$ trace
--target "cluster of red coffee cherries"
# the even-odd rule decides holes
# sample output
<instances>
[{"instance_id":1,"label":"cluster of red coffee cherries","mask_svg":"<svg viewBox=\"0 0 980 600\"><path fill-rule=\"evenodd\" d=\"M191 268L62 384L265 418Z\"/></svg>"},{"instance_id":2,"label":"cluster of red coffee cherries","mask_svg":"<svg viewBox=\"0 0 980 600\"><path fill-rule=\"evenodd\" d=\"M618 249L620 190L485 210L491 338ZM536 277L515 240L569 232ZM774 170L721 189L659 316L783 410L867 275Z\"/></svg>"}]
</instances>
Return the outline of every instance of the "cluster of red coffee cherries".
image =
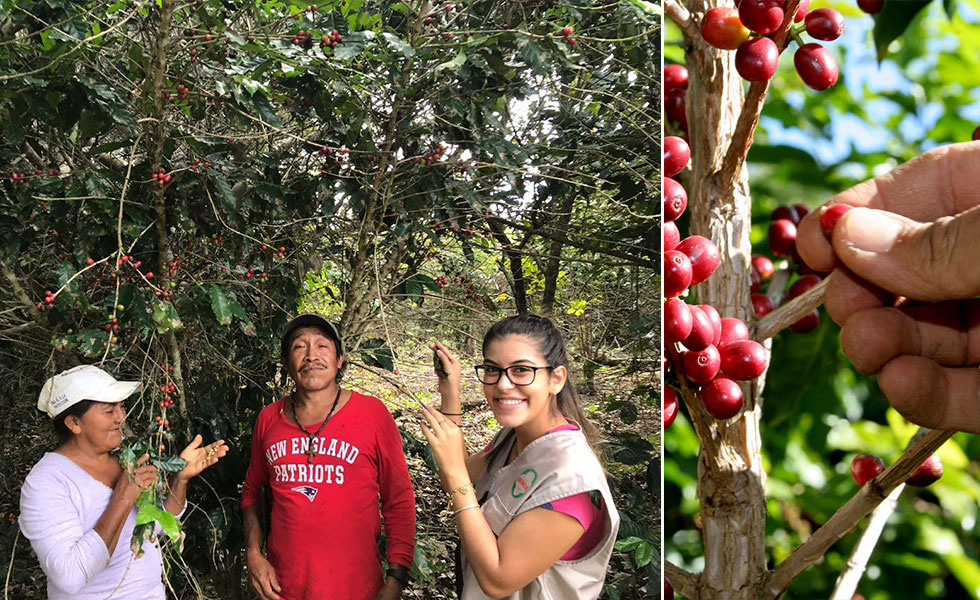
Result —
<instances>
[{"instance_id":1,"label":"cluster of red coffee cherries","mask_svg":"<svg viewBox=\"0 0 980 600\"><path fill-rule=\"evenodd\" d=\"M344 37L335 29L330 32L329 36L325 35L321 37L320 42L321 47L327 47L336 48L340 44Z\"/></svg>"},{"instance_id":2,"label":"cluster of red coffee cherries","mask_svg":"<svg viewBox=\"0 0 980 600\"><path fill-rule=\"evenodd\" d=\"M779 30L785 16L785 0L738 0L735 7L716 7L706 11L701 24L701 34L705 42L719 49L736 50L735 62L736 70L746 80L756 82L771 79L776 70L780 51L774 40L767 36ZM804 31L816 40L829 41L837 39L844 32L844 20L839 12L830 8L821 8L809 12L810 0L803 0L793 18L794 23L804 22L802 26L791 25L790 36L800 45L794 56L794 65L799 75L806 85L817 90L824 90L834 85L838 78L838 68L835 60L823 45L814 42L804 43L802 36Z\"/></svg>"},{"instance_id":3,"label":"cluster of red coffee cherries","mask_svg":"<svg viewBox=\"0 0 980 600\"><path fill-rule=\"evenodd\" d=\"M850 467L851 475L859 487L863 487L868 482L886 469L885 463L878 456L871 454L860 454L853 459ZM905 483L915 487L925 487L940 479L943 473L943 465L938 455L932 454L912 473Z\"/></svg>"},{"instance_id":4,"label":"cluster of red coffee cherries","mask_svg":"<svg viewBox=\"0 0 980 600\"><path fill-rule=\"evenodd\" d=\"M291 44L308 49L312 46L312 32L301 29L293 35L291 39Z\"/></svg>"},{"instance_id":5,"label":"cluster of red coffee cherries","mask_svg":"<svg viewBox=\"0 0 980 600\"><path fill-rule=\"evenodd\" d=\"M760 343L749 339L749 330L744 322L736 318L722 318L717 310L709 304L690 305L678 297L688 293L689 287L706 281L719 265L720 255L715 244L703 236L693 235L681 240L675 222L687 208L687 195L682 185L673 179L686 165L690 157L690 148L684 140L674 135L664 139L664 270L663 283L665 299L663 333L674 369L685 376L691 383L700 385L699 396L707 412L716 419L723 420L736 416L743 406L743 394L737 381L751 380L761 375L768 366L768 353ZM669 428L677 414L677 394L670 388L664 388L664 425Z\"/></svg>"},{"instance_id":6,"label":"cluster of red coffee cherries","mask_svg":"<svg viewBox=\"0 0 980 600\"><path fill-rule=\"evenodd\" d=\"M150 175L157 183L159 187L161 187L170 182L172 178L172 175L166 172L165 168L161 167L155 172Z\"/></svg>"},{"instance_id":7,"label":"cluster of red coffee cherries","mask_svg":"<svg viewBox=\"0 0 980 600\"><path fill-rule=\"evenodd\" d=\"M571 26L565 26L559 31L564 40L566 44L570 46L574 46L577 42L576 38L572 36L574 35L574 28Z\"/></svg>"}]
</instances>

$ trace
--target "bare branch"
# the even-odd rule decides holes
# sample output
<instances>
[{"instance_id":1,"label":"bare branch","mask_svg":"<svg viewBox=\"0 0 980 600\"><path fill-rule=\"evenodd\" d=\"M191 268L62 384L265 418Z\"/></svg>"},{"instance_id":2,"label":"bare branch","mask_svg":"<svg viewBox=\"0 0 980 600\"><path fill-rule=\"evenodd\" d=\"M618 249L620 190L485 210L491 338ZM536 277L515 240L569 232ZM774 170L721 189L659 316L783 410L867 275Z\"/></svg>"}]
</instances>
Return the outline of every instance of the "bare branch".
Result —
<instances>
[{"instance_id":1,"label":"bare branch","mask_svg":"<svg viewBox=\"0 0 980 600\"><path fill-rule=\"evenodd\" d=\"M786 560L773 570L764 585L765 598L775 599L782 596L791 582L811 565L818 561L833 544L853 529L860 519L866 516L896 488L904 483L912 473L937 449L956 432L950 431L931 430L893 464L867 484L843 506L811 537L798 546Z\"/></svg>"},{"instance_id":2,"label":"bare branch","mask_svg":"<svg viewBox=\"0 0 980 600\"><path fill-rule=\"evenodd\" d=\"M0 262L0 269L10 284L15 297L28 311L36 323L46 327L46 320L44 316L33 302L27 293L21 285L16 275L10 267L4 262Z\"/></svg>"},{"instance_id":3,"label":"bare branch","mask_svg":"<svg viewBox=\"0 0 980 600\"><path fill-rule=\"evenodd\" d=\"M854 549L846 566L838 578L830 600L851 600L856 592L857 586L866 568L867 564L888 519L896 510L899 496L906 485L900 483L871 514L866 528Z\"/></svg>"},{"instance_id":4,"label":"bare branch","mask_svg":"<svg viewBox=\"0 0 980 600\"><path fill-rule=\"evenodd\" d=\"M748 92L731 141L722 164L721 175L724 181L732 178L740 171L740 166L745 160L754 137L754 132L758 122L771 80L752 83ZM793 23L794 17L802 0L789 0L785 8L784 20L781 26L772 36L781 54L787 44L789 31Z\"/></svg>"},{"instance_id":5,"label":"bare branch","mask_svg":"<svg viewBox=\"0 0 980 600\"><path fill-rule=\"evenodd\" d=\"M698 576L688 572L671 562L664 560L664 575L669 579L674 590L681 595L691 598L697 597L698 589Z\"/></svg>"},{"instance_id":6,"label":"bare branch","mask_svg":"<svg viewBox=\"0 0 980 600\"><path fill-rule=\"evenodd\" d=\"M665 13L682 31L687 39L693 39L699 35L697 25L695 24L689 11L676 0L667 0L664 6Z\"/></svg>"},{"instance_id":7,"label":"bare branch","mask_svg":"<svg viewBox=\"0 0 980 600\"><path fill-rule=\"evenodd\" d=\"M826 278L815 286L762 318L756 325L754 339L761 341L772 337L782 330L788 327L808 314L823 303L827 282Z\"/></svg>"}]
</instances>

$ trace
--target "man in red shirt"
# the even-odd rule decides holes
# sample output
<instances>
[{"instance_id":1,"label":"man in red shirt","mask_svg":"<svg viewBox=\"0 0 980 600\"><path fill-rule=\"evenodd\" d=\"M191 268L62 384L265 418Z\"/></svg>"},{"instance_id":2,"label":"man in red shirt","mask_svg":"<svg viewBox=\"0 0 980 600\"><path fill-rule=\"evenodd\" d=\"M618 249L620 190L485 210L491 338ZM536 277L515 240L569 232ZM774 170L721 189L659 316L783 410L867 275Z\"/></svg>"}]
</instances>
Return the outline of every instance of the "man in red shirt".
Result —
<instances>
[{"instance_id":1,"label":"man in red shirt","mask_svg":"<svg viewBox=\"0 0 980 600\"><path fill-rule=\"evenodd\" d=\"M340 388L338 378L344 363L343 342L335 326L321 316L308 314L297 317L287 324L281 343L282 360L295 384L295 392L263 409L256 420L242 503L247 564L252 585L263 600L397 600L401 595L414 556L415 500L399 433L393 419L381 400ZM262 552L264 537L259 516L261 486L269 485L273 499L266 557ZM386 537L387 573L383 573L378 545L383 514Z\"/></svg>"}]
</instances>

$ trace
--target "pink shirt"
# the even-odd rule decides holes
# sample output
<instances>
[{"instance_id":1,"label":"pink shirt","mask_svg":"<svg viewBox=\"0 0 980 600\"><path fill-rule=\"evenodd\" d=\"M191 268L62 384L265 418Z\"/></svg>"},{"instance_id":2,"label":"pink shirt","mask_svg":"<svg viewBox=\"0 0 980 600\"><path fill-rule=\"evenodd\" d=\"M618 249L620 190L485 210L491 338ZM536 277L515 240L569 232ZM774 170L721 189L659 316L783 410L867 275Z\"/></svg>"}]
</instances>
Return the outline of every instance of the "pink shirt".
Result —
<instances>
[{"instance_id":1,"label":"pink shirt","mask_svg":"<svg viewBox=\"0 0 980 600\"><path fill-rule=\"evenodd\" d=\"M559 559L565 561L578 560L589 554L602 539L604 522L602 518L605 508L601 496L597 496L598 505L592 501L589 493L584 492L547 503L540 507L569 515L578 520L585 530L579 540ZM570 423L553 428L548 433L580 429L574 424ZM484 452L489 451L491 447L489 443Z\"/></svg>"}]
</instances>

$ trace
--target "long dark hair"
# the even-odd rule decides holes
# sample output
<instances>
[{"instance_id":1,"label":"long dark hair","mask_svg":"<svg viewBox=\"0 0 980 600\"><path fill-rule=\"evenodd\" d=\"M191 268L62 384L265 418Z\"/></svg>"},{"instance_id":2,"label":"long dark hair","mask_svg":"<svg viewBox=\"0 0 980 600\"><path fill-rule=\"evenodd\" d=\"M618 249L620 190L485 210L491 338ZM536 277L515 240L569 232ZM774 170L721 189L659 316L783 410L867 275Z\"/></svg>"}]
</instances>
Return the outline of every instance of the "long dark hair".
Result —
<instances>
[{"instance_id":1,"label":"long dark hair","mask_svg":"<svg viewBox=\"0 0 980 600\"><path fill-rule=\"evenodd\" d=\"M540 354L545 358L547 364L554 367L564 366L569 373L564 386L556 398L557 409L562 416L578 425L592 449L601 460L602 456L598 449L601 439L599 431L586 415L581 406L572 382L570 362L562 334L547 317L531 314L509 316L497 322L487 332L483 340L482 349L484 355L491 342L510 335L518 335L526 337L534 341ZM486 459L486 464L490 464L510 444L506 443L515 432L511 431L492 448Z\"/></svg>"},{"instance_id":2,"label":"long dark hair","mask_svg":"<svg viewBox=\"0 0 980 600\"><path fill-rule=\"evenodd\" d=\"M80 418L88 411L95 402L91 400L83 400L66 409L55 417L53 418L52 423L56 433L62 443L66 442L72 438L73 434L65 423L65 419L70 416L74 416Z\"/></svg>"}]
</instances>

